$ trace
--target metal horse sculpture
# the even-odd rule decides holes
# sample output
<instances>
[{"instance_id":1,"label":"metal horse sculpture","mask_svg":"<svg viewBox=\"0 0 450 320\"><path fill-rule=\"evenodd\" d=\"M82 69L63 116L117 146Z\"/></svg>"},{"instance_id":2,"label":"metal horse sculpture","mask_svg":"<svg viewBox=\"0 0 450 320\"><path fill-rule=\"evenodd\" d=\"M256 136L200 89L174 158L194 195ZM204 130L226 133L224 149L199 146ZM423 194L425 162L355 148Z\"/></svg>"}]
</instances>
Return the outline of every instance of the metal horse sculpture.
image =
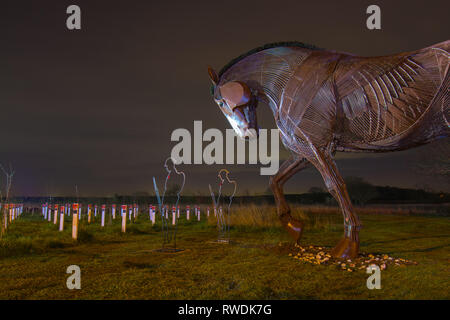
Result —
<instances>
[{"instance_id":1,"label":"metal horse sculpture","mask_svg":"<svg viewBox=\"0 0 450 320\"><path fill-rule=\"evenodd\" d=\"M329 191L339 204L344 218L344 236L332 251L334 257L351 258L357 256L359 249L359 232L362 225L352 206L346 187L333 159L335 151L352 152L382 152L402 150L418 146L450 135L449 86L449 40L420 50L381 57L363 57L321 49L298 42L274 43L254 49L230 62L217 75L211 67L207 70L213 83L212 92L215 101L239 136L243 138L253 138L257 129L256 107L259 101L269 105L280 133L282 142L291 152L292 156L282 164L277 174L271 177L270 184L276 201L278 214L282 224L297 242L301 239L304 222L293 219L283 193L283 184L296 173L311 164L319 170Z\"/></svg>"}]
</instances>

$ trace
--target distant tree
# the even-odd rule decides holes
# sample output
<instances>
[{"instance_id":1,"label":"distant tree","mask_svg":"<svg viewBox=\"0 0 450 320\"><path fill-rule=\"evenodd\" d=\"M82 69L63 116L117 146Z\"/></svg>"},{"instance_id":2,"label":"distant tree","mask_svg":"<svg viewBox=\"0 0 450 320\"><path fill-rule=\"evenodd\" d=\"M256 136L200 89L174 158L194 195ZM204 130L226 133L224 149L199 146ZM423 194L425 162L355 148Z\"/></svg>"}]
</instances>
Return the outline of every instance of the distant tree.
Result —
<instances>
[{"instance_id":1,"label":"distant tree","mask_svg":"<svg viewBox=\"0 0 450 320\"><path fill-rule=\"evenodd\" d=\"M138 197L148 197L151 195L148 192L144 191L138 191L134 193L133 192L133 196Z\"/></svg>"},{"instance_id":2,"label":"distant tree","mask_svg":"<svg viewBox=\"0 0 450 320\"><path fill-rule=\"evenodd\" d=\"M167 196L176 196L180 189L181 188L180 185L176 184L173 185L168 187L165 194Z\"/></svg>"},{"instance_id":3,"label":"distant tree","mask_svg":"<svg viewBox=\"0 0 450 320\"><path fill-rule=\"evenodd\" d=\"M344 178L347 188L350 197L353 203L360 205L365 205L368 201L373 199L377 197L378 193L376 187L371 184L360 177L349 176L349 177Z\"/></svg>"},{"instance_id":4,"label":"distant tree","mask_svg":"<svg viewBox=\"0 0 450 320\"><path fill-rule=\"evenodd\" d=\"M311 187L308 191L308 193L324 193L326 192L323 188L319 187Z\"/></svg>"},{"instance_id":5,"label":"distant tree","mask_svg":"<svg viewBox=\"0 0 450 320\"><path fill-rule=\"evenodd\" d=\"M123 196L119 194L115 193L113 197L113 202L115 203L119 203L119 204L123 203Z\"/></svg>"},{"instance_id":6,"label":"distant tree","mask_svg":"<svg viewBox=\"0 0 450 320\"><path fill-rule=\"evenodd\" d=\"M420 152L419 160L415 163L414 167L416 172L436 178L440 180L449 187L450 183L450 139L446 138L429 145L423 147L424 152Z\"/></svg>"}]
</instances>

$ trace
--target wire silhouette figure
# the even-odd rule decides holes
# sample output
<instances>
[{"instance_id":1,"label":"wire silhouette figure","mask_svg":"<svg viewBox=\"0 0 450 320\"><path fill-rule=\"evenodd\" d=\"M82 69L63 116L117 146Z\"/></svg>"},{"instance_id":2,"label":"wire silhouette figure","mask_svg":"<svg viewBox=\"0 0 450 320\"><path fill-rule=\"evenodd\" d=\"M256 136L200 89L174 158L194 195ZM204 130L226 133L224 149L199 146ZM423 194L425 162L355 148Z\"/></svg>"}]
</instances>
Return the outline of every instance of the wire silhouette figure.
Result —
<instances>
[{"instance_id":1,"label":"wire silhouette figure","mask_svg":"<svg viewBox=\"0 0 450 320\"><path fill-rule=\"evenodd\" d=\"M234 180L230 180L229 176L230 172L226 169L221 169L218 174L219 182L219 187L217 199L216 199L213 191L210 184L209 187L210 191L213 202L215 213L216 211L218 234L218 242L229 242L230 215L230 211L232 202L237 189L237 182ZM225 214L219 206L220 202L220 198L222 194L222 187L225 181L234 185L233 193L229 196ZM224 172L224 178L222 175Z\"/></svg>"},{"instance_id":2,"label":"wire silhouette figure","mask_svg":"<svg viewBox=\"0 0 450 320\"><path fill-rule=\"evenodd\" d=\"M160 197L155 177L153 179L154 187L158 202L160 214L161 214L162 232L162 251L168 250L172 250L177 251L176 246L176 239L178 223L178 217L175 213L175 224L174 228L170 228L170 221L168 211L168 207L166 208L164 201L168 183L172 172L183 177L182 184L177 194L177 198L176 202L175 207L177 207L180 199L181 193L184 187L185 183L185 174L183 171L179 171L176 167L175 161L170 157L165 160L164 167L167 172L167 174L164 185L164 190L162 196ZM167 248L166 245L173 243L173 248ZM169 159L172 163L173 169L169 168Z\"/></svg>"}]
</instances>

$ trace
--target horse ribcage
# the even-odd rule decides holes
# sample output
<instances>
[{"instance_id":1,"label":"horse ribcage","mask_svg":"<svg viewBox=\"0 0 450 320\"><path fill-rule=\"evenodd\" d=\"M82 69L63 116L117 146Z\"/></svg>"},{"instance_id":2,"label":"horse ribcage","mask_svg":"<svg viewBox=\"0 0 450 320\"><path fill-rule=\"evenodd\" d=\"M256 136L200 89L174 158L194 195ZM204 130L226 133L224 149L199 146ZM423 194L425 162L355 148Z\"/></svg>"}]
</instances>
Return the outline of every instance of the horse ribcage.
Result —
<instances>
[{"instance_id":1,"label":"horse ribcage","mask_svg":"<svg viewBox=\"0 0 450 320\"><path fill-rule=\"evenodd\" d=\"M428 50L411 56L398 56L368 59L366 63L361 64L355 71L347 75L345 80L340 79L341 91L345 93L340 95L340 100L348 132L343 133L346 138L360 143L381 141L402 134L419 122L427 111L434 96L442 84L443 79L442 66Z\"/></svg>"}]
</instances>

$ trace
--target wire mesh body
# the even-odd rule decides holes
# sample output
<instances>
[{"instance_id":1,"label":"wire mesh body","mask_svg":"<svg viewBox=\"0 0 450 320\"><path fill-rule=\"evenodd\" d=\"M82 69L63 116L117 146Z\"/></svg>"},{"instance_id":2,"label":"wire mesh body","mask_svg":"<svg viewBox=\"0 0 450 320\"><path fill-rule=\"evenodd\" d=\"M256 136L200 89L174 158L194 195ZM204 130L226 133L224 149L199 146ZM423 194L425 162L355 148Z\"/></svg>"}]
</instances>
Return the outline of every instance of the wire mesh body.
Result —
<instances>
[{"instance_id":1,"label":"wire mesh body","mask_svg":"<svg viewBox=\"0 0 450 320\"><path fill-rule=\"evenodd\" d=\"M336 151L359 152L381 152L401 150L421 145L450 135L449 85L449 54L450 40L420 50L379 57L363 57L315 48L301 43L270 44L253 50L233 60L216 75L210 67L209 72L213 85L214 99L232 126L241 137L251 137L248 128L257 128L255 111L258 100L268 104L274 116L282 142L293 154L280 168L279 172L270 179L282 225L299 241L304 224L292 218L282 190L284 183L297 172L312 163L320 172L329 191L340 205L344 218L344 238L335 249L336 255L346 257L356 256L359 246L358 235L361 223L353 208L344 182L336 166L333 156Z\"/></svg>"},{"instance_id":2,"label":"wire mesh body","mask_svg":"<svg viewBox=\"0 0 450 320\"><path fill-rule=\"evenodd\" d=\"M441 136L448 136L450 119L448 86L449 82L448 68L450 40L431 47L415 51L382 57L361 57L329 51L295 47L276 47L261 51L242 59L224 71L217 86L233 81L242 81L256 92L259 100L268 103L275 117L276 123L282 135L282 141L287 148L308 158L316 158L310 144L318 148L325 148L332 142L338 151L391 151L405 149L428 142Z\"/></svg>"}]
</instances>

